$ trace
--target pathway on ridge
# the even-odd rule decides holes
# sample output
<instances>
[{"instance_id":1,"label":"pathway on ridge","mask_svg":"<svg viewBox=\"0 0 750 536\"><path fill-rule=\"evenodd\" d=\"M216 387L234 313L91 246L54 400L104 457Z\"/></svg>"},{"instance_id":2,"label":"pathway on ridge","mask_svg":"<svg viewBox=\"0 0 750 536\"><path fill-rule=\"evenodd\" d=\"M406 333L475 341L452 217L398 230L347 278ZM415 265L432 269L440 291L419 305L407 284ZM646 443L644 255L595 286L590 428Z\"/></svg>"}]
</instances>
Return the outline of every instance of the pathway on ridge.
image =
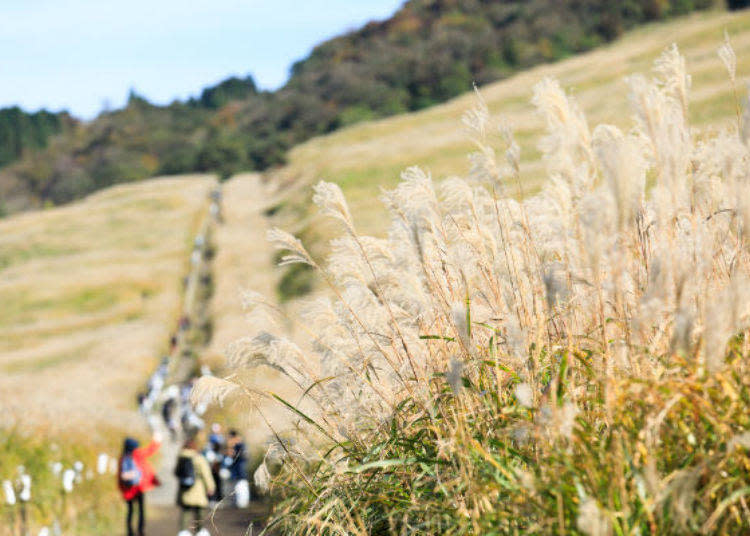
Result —
<instances>
[{"instance_id":1,"label":"pathway on ridge","mask_svg":"<svg viewBox=\"0 0 750 536\"><path fill-rule=\"evenodd\" d=\"M208 212L196 237L196 244L202 244L191 259L191 269L186 281L182 316L190 319L190 327L178 333L177 346L169 357L167 385L179 384L188 380L195 375L198 367L198 358L211 342L210 311L211 292L214 286L212 264L216 256L214 235L220 223ZM159 413L154 409L151 420L165 439L160 450L157 472L162 485L149 493L147 500L150 518L147 524L149 536L173 536L177 534L179 509L175 506L177 484L173 473L181 443L181 437L176 441L171 440ZM215 536L233 536L258 534L265 524L270 509L265 502L253 501L248 509L223 508L207 512L206 528ZM244 209L252 211L253 217L262 219L263 188L257 175L243 178L252 182L244 183L244 190L253 189L256 204ZM255 244L265 242L265 224L243 229L243 239Z\"/></svg>"}]
</instances>

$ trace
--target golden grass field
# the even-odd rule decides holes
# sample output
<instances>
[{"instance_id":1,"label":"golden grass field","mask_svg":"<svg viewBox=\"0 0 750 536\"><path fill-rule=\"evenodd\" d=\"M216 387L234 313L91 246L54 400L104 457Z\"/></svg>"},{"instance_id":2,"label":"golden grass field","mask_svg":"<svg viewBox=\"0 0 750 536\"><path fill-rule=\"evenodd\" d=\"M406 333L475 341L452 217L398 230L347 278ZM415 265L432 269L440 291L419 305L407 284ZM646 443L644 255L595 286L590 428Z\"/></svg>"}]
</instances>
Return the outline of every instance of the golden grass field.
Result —
<instances>
[{"instance_id":1,"label":"golden grass field","mask_svg":"<svg viewBox=\"0 0 750 536\"><path fill-rule=\"evenodd\" d=\"M332 236L328 222L315 216L307 217L311 184L322 178L340 184L349 201L354 219L364 232L383 234L387 220L381 204L375 200L381 187L394 187L402 170L413 165L423 166L437 178L466 173L469 167L467 155L474 148L461 124L462 114L476 104L476 95L471 93L421 112L360 124L304 143L290 151L288 165L265 175L266 188L259 184L257 175L240 175L224 184L224 224L216 228L215 290L212 302L213 340L204 357L214 366L222 365L229 344L257 330L262 319L246 317L241 304L242 289L257 291L274 303L278 272L272 268L273 255L264 238L270 221L261 213L282 199L289 199L296 209L281 211L272 221L293 232L312 228L312 241ZM581 105L590 123L609 122L624 127L631 123L623 77L639 72L648 73L655 58L674 41L687 57L689 71L693 76L693 125L722 125L735 120L733 107L727 104L732 88L716 54L726 28L738 55L738 74L750 73L750 32L750 13L730 14L717 11L638 29L610 46L554 64L544 65L480 89L492 113L508 119L522 148L522 172L526 194L536 190L544 177L544 165L536 146L543 133L543 124L530 103L533 85L546 76L557 78ZM295 391L275 373L258 369L250 383L291 395ZM268 432L257 411L252 411L248 429L256 437L263 437ZM260 406L274 424L283 425L284 414L274 402ZM294 316L299 306L292 300L283 309ZM321 244L308 244L319 254ZM300 326L287 326L291 331L298 332Z\"/></svg>"},{"instance_id":2,"label":"golden grass field","mask_svg":"<svg viewBox=\"0 0 750 536\"><path fill-rule=\"evenodd\" d=\"M273 204L276 196L261 180L259 174L240 174L223 184L223 223L215 227L214 242L217 253L213 263L214 275L214 292L211 303L211 315L213 323L213 337L203 356L204 361L220 371L224 368L227 349L232 343L259 329L273 330L273 323L261 315L247 315L244 309L242 295L245 290L259 293L271 304L277 304L276 285L280 269L273 269L273 249L265 237L270 224L262 212ZM264 398L259 398L254 401L258 405L248 413L233 411L231 416L224 412L218 418L231 420L239 415L247 416L247 420L234 422L246 432L252 450L260 450L270 433L263 417L275 426L283 429L291 415L275 401ZM298 392L276 371L265 367L247 372L252 376L254 384L286 397Z\"/></svg>"},{"instance_id":3,"label":"golden grass field","mask_svg":"<svg viewBox=\"0 0 750 536\"><path fill-rule=\"evenodd\" d=\"M483 134L494 122L482 108L466 118L481 153L470 158L478 172L468 172L467 160L454 155L473 150L459 126L461 112L473 106L468 95L430 111L359 126L308 143L293 152L290 165L270 179L296 187L278 222L315 245L332 233L308 213L303 188L317 177L336 181L316 185L314 201L342 235L325 261L284 230L270 234L277 248L289 254L282 262L310 265L330 287L330 300L311 303L300 323L311 336L274 339L260 332L236 355L237 375L199 381L195 390L224 403L229 397L251 398L256 385L241 376L251 364L267 363L295 379L314 413L296 403L300 418L288 441L270 447L268 457L283 457L278 475L266 461L255 474L281 497L270 522L286 534L646 534L747 534L750 527L748 464L750 444L748 349L750 286L747 112L744 87L734 89L734 52L722 39L726 28L738 53L740 81L748 73L750 15L709 14L639 31L607 49L522 74L482 90L491 110L513 124L526 154L517 191L515 150L508 159L511 172ZM377 187L394 185L400 169L419 163L436 177L460 175L439 188L422 170L409 170L397 188L384 195L390 218L376 208ZM655 74L633 81L631 103L622 76L649 72L655 59ZM542 118L535 117L526 103L537 81L549 77L533 91ZM556 78L575 96L587 119L563 92ZM355 219L363 233L390 234L382 240L358 233ZM540 191L520 204L511 197Z\"/></svg>"},{"instance_id":4,"label":"golden grass field","mask_svg":"<svg viewBox=\"0 0 750 536\"><path fill-rule=\"evenodd\" d=\"M204 358L214 367L223 364L223 352L228 345L245 334L247 330L247 321L243 312L241 290L252 289L264 293L270 300L274 299L275 276L272 266L272 250L265 240L266 222L261 212L268 204L268 197L257 174L237 175L223 185L223 223L215 227L214 239L217 252L214 262L215 282L211 313L214 324L212 340Z\"/></svg>"},{"instance_id":5,"label":"golden grass field","mask_svg":"<svg viewBox=\"0 0 750 536\"><path fill-rule=\"evenodd\" d=\"M0 222L0 361L3 419L56 421L58 415L75 415L96 421L114 412L127 422L133 415L130 398L163 349L179 307L181 276L185 274L192 236L201 218L212 179L196 176L188 178L162 179L112 188L69 206L17 215ZM630 122L623 76L648 71L654 58L674 41L685 55L693 77L692 124L721 126L734 120L732 88L715 53L727 29L737 54L740 79L750 71L750 13L712 12L641 28L610 45L555 64L541 66L479 89L493 114L504 116L513 128L522 149L522 172L527 193L537 189L544 169L537 146L543 126L530 103L532 85L546 76L556 77L576 99L591 123L608 122L623 126ZM383 233L382 205L373 201L380 188L394 186L402 169L420 164L438 178L466 172L472 145L459 119L476 101L472 92L444 104L416 113L360 124L302 144L291 151L288 166L267 175L269 184L293 185L292 199L310 198L308 184L321 178L339 183L348 197L355 219L365 232ZM240 308L239 289L244 287L272 294L277 279L264 238L266 221L261 212L274 202L252 174L227 182L224 199L227 224L217 229L216 289L213 304L214 338L207 357L216 364L228 343L246 333L247 323ZM289 212L282 223L292 231L312 222L320 233L320 221Z\"/></svg>"},{"instance_id":6,"label":"golden grass field","mask_svg":"<svg viewBox=\"0 0 750 536\"><path fill-rule=\"evenodd\" d=\"M162 178L114 187L67 206L15 215L0 222L0 426L19 424L22 430L42 429L63 435L71 430L104 440L111 429L143 431L143 422L135 411L134 396L163 353L180 311L183 277L187 272L194 237L206 213L213 177L197 176ZM419 164L437 178L466 174L470 165L466 155L474 149L460 117L476 103L476 96L470 92L447 103L416 113L360 124L304 143L290 152L288 166L267 174L264 181L256 174L238 175L224 184L224 223L215 227L214 291L211 308L213 338L201 359L221 370L229 344L264 327L263 318L247 316L242 307L241 289L256 291L275 304L279 272L273 268L273 251L264 238L270 223L264 212L283 199L291 200L276 222L292 232L313 228L313 239L331 236L321 219L308 216L310 185L322 178L339 184L349 200L352 214L363 233L384 234L386 221L381 203L375 200L381 187L394 187L402 170ZM716 53L727 29L738 58L739 80L750 76L750 13L711 12L638 29L613 44L558 63L541 66L479 89L492 114L504 117L513 128L520 147L525 194L538 190L546 170L537 148L544 126L530 103L533 84L546 77L555 77L580 105L591 125L604 122L624 127L632 124L624 76L648 72L654 59L674 41L681 49L693 78L690 113L693 126L719 128L736 120L732 86ZM258 397L255 412L241 412L252 447L259 447L268 431L258 410L278 428L283 428L290 414L275 401ZM293 401L296 390L274 370L247 371L253 383ZM284 309L294 312L300 307L292 301ZM285 325L289 331L302 331L301 326ZM741 99L747 94L744 86L737 88Z\"/></svg>"},{"instance_id":7,"label":"golden grass field","mask_svg":"<svg viewBox=\"0 0 750 536\"><path fill-rule=\"evenodd\" d=\"M165 350L179 310L184 276L194 233L205 214L210 189L215 180L208 175L158 179L114 187L67 206L17 215L0 221L0 355L0 417L3 425L20 424L23 430L43 426L50 430L71 429L88 432L110 427L143 426L134 409L134 396Z\"/></svg>"},{"instance_id":8,"label":"golden grass field","mask_svg":"<svg viewBox=\"0 0 750 536\"><path fill-rule=\"evenodd\" d=\"M629 33L623 38L609 45L563 61L534 68L502 81L484 86L480 90L492 113L508 120L521 147L521 175L525 180L526 193L537 190L545 170L537 146L544 126L530 103L533 85L545 77L557 78L564 89L575 97L591 125L604 122L626 127L632 123L624 77L636 73L647 74L654 59L669 45L675 42L686 57L688 72L692 74L691 121L694 126L721 126L736 120L731 87L725 70L716 53L727 29L738 58L738 81L750 76L750 12L730 13L719 11L698 14L666 23L645 26ZM467 155L473 147L461 124L461 116L476 103L474 94L470 92L447 103L419 112L357 125L304 143L291 151L288 166L271 175L271 179L285 183L298 182L298 190L310 199L309 188L300 187L322 179L339 184L346 194L356 221L365 233L383 233L384 212L380 203L373 202L381 187L392 187L398 182L401 171L413 165L423 166L436 179L467 172L469 165ZM745 87L738 87L741 98L745 95Z\"/></svg>"}]
</instances>

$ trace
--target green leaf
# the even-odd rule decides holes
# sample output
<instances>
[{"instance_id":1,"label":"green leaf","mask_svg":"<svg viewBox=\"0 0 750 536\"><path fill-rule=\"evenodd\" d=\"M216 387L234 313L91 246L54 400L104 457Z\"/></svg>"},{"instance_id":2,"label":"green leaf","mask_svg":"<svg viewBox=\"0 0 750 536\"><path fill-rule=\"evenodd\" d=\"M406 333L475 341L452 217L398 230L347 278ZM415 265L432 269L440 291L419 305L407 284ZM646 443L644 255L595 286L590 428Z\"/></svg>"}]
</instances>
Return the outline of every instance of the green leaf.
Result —
<instances>
[{"instance_id":1,"label":"green leaf","mask_svg":"<svg viewBox=\"0 0 750 536\"><path fill-rule=\"evenodd\" d=\"M341 443L334 438L321 426L315 421L293 405L274 393L271 393L272 397L276 399L297 415L301 417L307 422L312 425L316 428L323 434L334 442L334 443L342 448L345 448Z\"/></svg>"},{"instance_id":2,"label":"green leaf","mask_svg":"<svg viewBox=\"0 0 750 536\"><path fill-rule=\"evenodd\" d=\"M422 340L442 340L450 342L454 342L456 338L452 337L437 335L421 335L418 337Z\"/></svg>"},{"instance_id":3,"label":"green leaf","mask_svg":"<svg viewBox=\"0 0 750 536\"><path fill-rule=\"evenodd\" d=\"M417 458L406 458L404 459L390 459L374 461L353 468L347 471L351 473L361 473L370 469L382 469L390 467L409 465L416 462Z\"/></svg>"}]
</instances>

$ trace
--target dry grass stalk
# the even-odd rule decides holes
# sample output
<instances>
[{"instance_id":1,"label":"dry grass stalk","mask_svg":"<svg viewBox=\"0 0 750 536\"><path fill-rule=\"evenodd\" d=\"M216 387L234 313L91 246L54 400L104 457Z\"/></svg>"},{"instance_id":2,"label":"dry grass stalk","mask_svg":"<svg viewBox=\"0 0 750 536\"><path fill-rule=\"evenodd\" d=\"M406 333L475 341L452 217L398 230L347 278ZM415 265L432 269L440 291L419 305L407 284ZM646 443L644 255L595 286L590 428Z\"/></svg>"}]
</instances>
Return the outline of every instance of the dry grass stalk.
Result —
<instances>
[{"instance_id":1,"label":"dry grass stalk","mask_svg":"<svg viewBox=\"0 0 750 536\"><path fill-rule=\"evenodd\" d=\"M312 476L281 504L280 517L288 531L300 534L397 533L567 532L575 527L589 535L678 532L684 530L737 533L750 524L740 507L750 480L736 445L748 428L749 374L743 341L750 320L745 195L738 194L749 179L750 152L736 131L700 139L692 133L688 123L690 80L677 47L671 47L656 61L653 78L633 77L629 80L635 127L627 133L607 124L591 130L578 107L553 80L544 79L535 87L533 101L548 129L541 148L550 179L540 193L521 202L499 195L518 177L517 147L502 129L508 162L500 163L487 142L490 122L483 102L465 120L479 149L472 159L472 174L436 187L429 175L417 168L406 170L398 187L382 195L392 219L387 239L358 235L339 188L323 182L316 187L316 202L343 225L345 236L334 243L328 264L318 267L295 238L278 231L271 237L296 261L316 265L331 288L334 300L316 302L304 318L312 344L301 347L280 335L256 337L241 365L269 364L291 377L305 394L299 401L282 401L301 420L295 438ZM298 463L283 475L299 483Z\"/></svg>"}]
</instances>

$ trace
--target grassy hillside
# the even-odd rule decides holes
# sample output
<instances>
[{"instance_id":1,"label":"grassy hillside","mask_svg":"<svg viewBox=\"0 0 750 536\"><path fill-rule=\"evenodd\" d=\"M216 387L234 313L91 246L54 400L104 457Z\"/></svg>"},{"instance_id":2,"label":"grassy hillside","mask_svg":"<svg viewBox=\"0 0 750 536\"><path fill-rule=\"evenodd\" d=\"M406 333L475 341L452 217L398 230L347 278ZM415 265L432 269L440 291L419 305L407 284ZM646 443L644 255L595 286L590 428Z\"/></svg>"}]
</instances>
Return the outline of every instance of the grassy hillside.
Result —
<instances>
[{"instance_id":1,"label":"grassy hillside","mask_svg":"<svg viewBox=\"0 0 750 536\"><path fill-rule=\"evenodd\" d=\"M564 61L531 69L504 81L483 86L479 89L492 114L504 117L513 128L521 150L522 173L525 191L530 194L538 188L544 169L537 146L542 135L543 121L535 114L531 102L531 87L544 77L555 77L573 96L585 112L590 124L604 122L622 126L629 125L631 116L626 96L628 90L623 78L633 73L649 71L653 60L671 43L677 43L686 58L688 71L692 74L691 121L696 126L725 126L736 120L732 86L715 52L723 39L724 29L728 31L738 56L738 79L750 75L750 12L728 13L712 12L693 15L673 22L651 25L632 31L616 43ZM381 188L395 185L402 170L413 165L422 166L436 178L465 173L470 165L467 154L475 149L467 134L460 126L460 116L475 104L475 94L469 94L424 111L357 125L297 146L289 154L289 165L269 177L282 184L298 183L296 198L281 213L289 216L284 222L290 225L306 214L309 201L309 183L321 179L335 182L341 186L350 202L355 220L365 232L383 233L383 210L379 203L372 203ZM315 239L315 233L309 227L316 227L320 220L306 220L302 238ZM740 96L745 94L745 87L739 87Z\"/></svg>"},{"instance_id":2,"label":"grassy hillside","mask_svg":"<svg viewBox=\"0 0 750 536\"><path fill-rule=\"evenodd\" d=\"M473 81L483 83L501 79L540 63L556 61L612 41L628 29L647 23L724 5L723 0L629 0L621 2L583 0L408 0L390 19L369 24L320 44L305 58L294 65L287 85L274 92L258 92L252 77L231 78L203 91L201 97L160 107L133 93L123 109L104 112L97 118L55 137L46 149L31 154L0 172L0 200L10 212L49 203L61 204L112 184L144 179L158 174L215 171L226 177L239 170L264 169L284 163L287 150L306 140L357 122L423 109L470 90Z\"/></svg>"},{"instance_id":3,"label":"grassy hillside","mask_svg":"<svg viewBox=\"0 0 750 536\"><path fill-rule=\"evenodd\" d=\"M285 403L299 419L273 444L255 474L255 483L280 495L271 523L283 533L304 536L439 534L463 535L570 534L590 536L631 535L744 535L750 532L750 413L750 258L748 186L750 158L750 109L737 119L738 102L719 80L735 81L735 54L727 43L714 54L724 25L732 32L741 58L748 47L747 19L692 20L636 34L613 49L526 74L486 90L493 107L508 113L526 148L540 135L538 123L515 100L533 89L534 103L545 126L544 141L519 170L516 146L508 135L509 152L499 155L491 131L502 127L479 105L464 120L476 143L472 169L441 183L415 167L382 196L389 217L374 220L374 185L359 177L340 181L358 200L351 208L337 183L318 182L313 200L341 233L324 262L316 260L293 235L278 229L269 234L286 264L307 265L325 280L329 298L310 300L297 318L309 332L273 337L262 331L242 342L237 372L270 365L292 377L305 396ZM369 126L374 140L354 136L368 126L320 142L304 163L332 166L362 158L364 170L422 159L444 172L440 157L460 144L437 111ZM253 399L264 386L232 374L223 381L207 377L196 386L219 401ZM538 78L559 73L593 117L587 118L554 78ZM613 79L650 70L653 59L653 73L633 79L628 99ZM381 233L388 221L387 238L359 234L354 219ZM656 56L672 39L684 45L688 62L673 45ZM689 99L690 73L695 76L694 109Z\"/></svg>"},{"instance_id":4,"label":"grassy hillside","mask_svg":"<svg viewBox=\"0 0 750 536\"><path fill-rule=\"evenodd\" d=\"M250 289L260 289L268 293L269 300L274 300L275 275L272 267L272 252L265 240L266 224L261 214L268 202L268 197L257 174L236 175L223 185L222 217L224 221L216 229L214 238L217 252L214 262L215 280L214 295L212 301L212 317L214 325L211 347L208 352L208 358L214 364L224 365L223 355L226 347L245 333L248 323L244 315L242 304L242 291Z\"/></svg>"},{"instance_id":5,"label":"grassy hillside","mask_svg":"<svg viewBox=\"0 0 750 536\"><path fill-rule=\"evenodd\" d=\"M248 315L245 292L252 291L259 293L268 304L275 304L277 300L275 289L280 270L272 268L274 253L266 238L268 222L263 213L273 201L274 197L257 174L240 174L223 183L223 222L216 227L214 238L217 253L214 262L214 291L211 308L213 329L211 342L203 357L214 369L226 371L228 350L231 345L252 331L263 329L273 332L273 324L265 315ZM260 397L254 401L254 409L246 420L234 406L220 420L234 421L252 440L251 447L254 452L260 452L270 435L265 419L278 429L285 428L291 416L273 400ZM276 370L264 369L251 372L255 382L282 396L289 396L293 393L299 394L288 379Z\"/></svg>"},{"instance_id":6,"label":"grassy hillside","mask_svg":"<svg viewBox=\"0 0 750 536\"><path fill-rule=\"evenodd\" d=\"M109 189L70 206L19 215L0 221L0 350L0 425L20 424L22 429L42 428L51 431L74 427L81 431L105 433L109 428L123 426L138 427L143 425L132 410L134 394L166 345L178 313L182 279L192 243L192 235L203 215L212 178L205 175L155 180Z\"/></svg>"}]
</instances>

